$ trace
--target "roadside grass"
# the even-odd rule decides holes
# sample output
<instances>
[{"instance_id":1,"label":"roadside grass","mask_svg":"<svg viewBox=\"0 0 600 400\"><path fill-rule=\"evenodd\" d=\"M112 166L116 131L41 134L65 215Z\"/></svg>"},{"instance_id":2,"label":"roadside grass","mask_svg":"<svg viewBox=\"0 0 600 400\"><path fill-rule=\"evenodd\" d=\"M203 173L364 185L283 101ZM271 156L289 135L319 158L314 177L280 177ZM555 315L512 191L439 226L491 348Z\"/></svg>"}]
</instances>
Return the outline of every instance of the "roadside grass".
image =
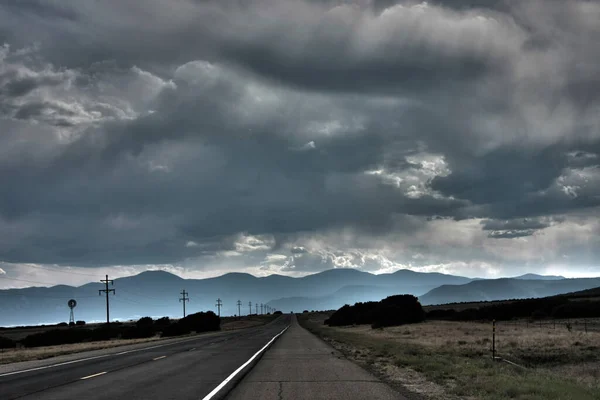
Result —
<instances>
[{"instance_id":1,"label":"roadside grass","mask_svg":"<svg viewBox=\"0 0 600 400\"><path fill-rule=\"evenodd\" d=\"M114 339L110 340L79 343L29 348L22 348L0 349L0 364L6 364L25 361L38 360L88 351L107 349L128 345L167 340L171 341L175 338L162 338L158 336L140 339ZM249 328L263 325L275 319L278 316L268 315L260 315L258 316L244 316L240 318L228 317L223 317L221 324L221 331L226 331ZM47 328L29 328L29 334L56 328L51 326ZM26 337L19 331L19 338ZM178 336L178 338L184 338L192 335ZM212 332L207 332L201 334L214 333Z\"/></svg>"},{"instance_id":2,"label":"roadside grass","mask_svg":"<svg viewBox=\"0 0 600 400\"><path fill-rule=\"evenodd\" d=\"M17 362L36 360L40 360L59 356L72 354L87 351L106 349L128 345L150 342L161 340L159 336L141 339L117 339L102 341L79 343L30 348L4 349L0 350L0 364L7 364Z\"/></svg>"},{"instance_id":3,"label":"roadside grass","mask_svg":"<svg viewBox=\"0 0 600 400\"><path fill-rule=\"evenodd\" d=\"M497 347L500 355L518 363L526 363L531 368L520 368L491 360L491 324L435 321L382 329L372 329L368 326L330 327L323 325L326 314L301 315L300 321L304 327L328 341L347 356L381 375L382 368L393 366L414 371L444 388L446 394L434 398L445 398L456 397L478 399L560 400L570 399L577 400L600 399L599 358L594 349L600 342L600 333L583 334L558 331L539 331L500 326L497 331L498 337Z\"/></svg>"}]
</instances>

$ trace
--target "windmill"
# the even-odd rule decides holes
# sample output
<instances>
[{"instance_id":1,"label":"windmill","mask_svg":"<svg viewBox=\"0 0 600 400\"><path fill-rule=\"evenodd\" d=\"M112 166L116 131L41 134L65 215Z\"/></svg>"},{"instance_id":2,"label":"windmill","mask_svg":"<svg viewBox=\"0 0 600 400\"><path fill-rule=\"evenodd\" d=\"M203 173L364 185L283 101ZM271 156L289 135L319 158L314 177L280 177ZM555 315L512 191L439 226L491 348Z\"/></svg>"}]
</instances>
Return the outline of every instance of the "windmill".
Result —
<instances>
[{"instance_id":1,"label":"windmill","mask_svg":"<svg viewBox=\"0 0 600 400\"><path fill-rule=\"evenodd\" d=\"M76 300L72 299L70 299L67 304L70 309L70 314L69 325L74 325L75 323L74 314L73 309L75 308L77 304Z\"/></svg>"}]
</instances>

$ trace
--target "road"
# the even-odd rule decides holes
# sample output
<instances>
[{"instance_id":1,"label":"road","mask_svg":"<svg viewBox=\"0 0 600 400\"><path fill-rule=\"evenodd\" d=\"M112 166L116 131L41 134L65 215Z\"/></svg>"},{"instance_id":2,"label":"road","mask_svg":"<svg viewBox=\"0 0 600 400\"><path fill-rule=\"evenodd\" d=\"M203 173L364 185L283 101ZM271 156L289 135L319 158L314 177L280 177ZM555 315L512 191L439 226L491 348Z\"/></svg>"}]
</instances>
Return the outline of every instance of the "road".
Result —
<instances>
[{"instance_id":1,"label":"road","mask_svg":"<svg viewBox=\"0 0 600 400\"><path fill-rule=\"evenodd\" d=\"M120 352L116 348L114 353L90 358L81 353L81 358L63 363L46 365L23 371L0 372L0 400L22 399L33 400L84 399L88 400L113 399L202 399L216 388L233 372L246 362L290 323L290 315L285 315L264 326L196 337L175 343L163 344L152 343L147 346L132 351Z\"/></svg>"},{"instance_id":2,"label":"road","mask_svg":"<svg viewBox=\"0 0 600 400\"><path fill-rule=\"evenodd\" d=\"M264 326L189 338L177 342L153 343L127 350L115 349L110 354L83 353L64 361L47 361L27 369L10 369L10 365L0 368L0 399L48 400L81 399L91 400L138 399L184 400L219 399L226 395L229 400L250 399L276 400L363 399L404 400L399 394L361 368L345 359L335 350L300 326L294 315L285 315Z\"/></svg>"},{"instance_id":3,"label":"road","mask_svg":"<svg viewBox=\"0 0 600 400\"><path fill-rule=\"evenodd\" d=\"M376 400L405 400L405 398L369 373L341 356L342 355L327 344L307 331L298 324L294 315L289 329L282 335L264 355L258 363L228 395L227 400L326 400L330 399L361 400L365 399Z\"/></svg>"}]
</instances>

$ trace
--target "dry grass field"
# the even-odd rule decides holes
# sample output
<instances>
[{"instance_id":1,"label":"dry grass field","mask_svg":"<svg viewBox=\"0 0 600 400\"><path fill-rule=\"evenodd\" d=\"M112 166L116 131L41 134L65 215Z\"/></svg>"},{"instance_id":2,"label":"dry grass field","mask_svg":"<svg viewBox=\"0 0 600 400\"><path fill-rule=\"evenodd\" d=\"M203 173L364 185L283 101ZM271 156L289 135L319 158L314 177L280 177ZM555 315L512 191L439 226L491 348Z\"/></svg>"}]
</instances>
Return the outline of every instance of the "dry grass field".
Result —
<instances>
[{"instance_id":1,"label":"dry grass field","mask_svg":"<svg viewBox=\"0 0 600 400\"><path fill-rule=\"evenodd\" d=\"M465 398L472 399L549 399L600 400L600 332L569 331L565 328L559 329L536 328L522 324L504 325L500 323L497 327L497 347L498 355L523 366L523 368L491 360L492 327L490 323L431 321L425 323L378 329L363 325L348 327L329 327L322 324L328 315L316 313L301 316L300 320L303 325L329 342L350 358L365 366L392 384L400 384L420 394L420 398L433 399Z\"/></svg>"},{"instance_id":2,"label":"dry grass field","mask_svg":"<svg viewBox=\"0 0 600 400\"><path fill-rule=\"evenodd\" d=\"M161 338L155 335L155 337L140 339L116 339L105 341L100 341L31 348L0 349L0 364L4 364L23 361L37 360L64 355L87 351L104 349L140 343L164 340L174 340L171 338ZM221 330L225 331L248 328L263 325L271 321L277 317L272 315L264 315L260 316L251 316L238 318L230 317L222 317ZM20 329L8 330L0 332L0 335L12 338L14 340L19 340L30 334L42 332L49 329L57 329L53 326L48 327L33 327ZM61 329L71 329L67 327ZM209 332L202 334L209 334Z\"/></svg>"},{"instance_id":3,"label":"dry grass field","mask_svg":"<svg viewBox=\"0 0 600 400\"><path fill-rule=\"evenodd\" d=\"M53 357L87 351L105 349L134 344L162 340L157 335L156 337L141 339L116 339L112 340L91 342L68 344L53 346L48 346L32 348L0 349L0 364L6 364L16 362L35 360L39 360Z\"/></svg>"}]
</instances>

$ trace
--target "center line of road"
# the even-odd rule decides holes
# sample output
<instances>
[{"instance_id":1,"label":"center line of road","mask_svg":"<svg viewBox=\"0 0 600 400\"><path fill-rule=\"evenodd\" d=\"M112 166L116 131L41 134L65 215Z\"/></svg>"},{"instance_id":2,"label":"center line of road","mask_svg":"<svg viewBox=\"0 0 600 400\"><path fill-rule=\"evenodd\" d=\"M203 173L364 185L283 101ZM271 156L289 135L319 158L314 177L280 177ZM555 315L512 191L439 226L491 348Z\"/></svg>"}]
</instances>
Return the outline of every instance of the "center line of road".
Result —
<instances>
[{"instance_id":1,"label":"center line of road","mask_svg":"<svg viewBox=\"0 0 600 400\"><path fill-rule=\"evenodd\" d=\"M106 374L108 372L102 372L95 374L80 378L80 380L84 380L92 378Z\"/></svg>"},{"instance_id":2,"label":"center line of road","mask_svg":"<svg viewBox=\"0 0 600 400\"><path fill-rule=\"evenodd\" d=\"M192 338L185 340L176 341L169 343L148 347L144 347L137 349L130 350L117 353L113 353L79 359L74 360L40 367L16 371L5 373L0 374L0 377L2 377L19 374L36 371L77 363L95 359L118 356L121 355L143 351L179 344L195 340L198 340L199 337L192 337Z\"/></svg>"},{"instance_id":3,"label":"center line of road","mask_svg":"<svg viewBox=\"0 0 600 400\"><path fill-rule=\"evenodd\" d=\"M164 356L160 356L158 357L152 359L154 360L159 360L167 357L163 355Z\"/></svg>"},{"instance_id":4,"label":"center line of road","mask_svg":"<svg viewBox=\"0 0 600 400\"><path fill-rule=\"evenodd\" d=\"M264 346L249 359L242 365L230 375L220 384L201 400L210 400L230 381L241 371L255 359L259 355L268 348L270 344L271 344L289 328L289 325L283 329L280 333L276 335Z\"/></svg>"}]
</instances>

